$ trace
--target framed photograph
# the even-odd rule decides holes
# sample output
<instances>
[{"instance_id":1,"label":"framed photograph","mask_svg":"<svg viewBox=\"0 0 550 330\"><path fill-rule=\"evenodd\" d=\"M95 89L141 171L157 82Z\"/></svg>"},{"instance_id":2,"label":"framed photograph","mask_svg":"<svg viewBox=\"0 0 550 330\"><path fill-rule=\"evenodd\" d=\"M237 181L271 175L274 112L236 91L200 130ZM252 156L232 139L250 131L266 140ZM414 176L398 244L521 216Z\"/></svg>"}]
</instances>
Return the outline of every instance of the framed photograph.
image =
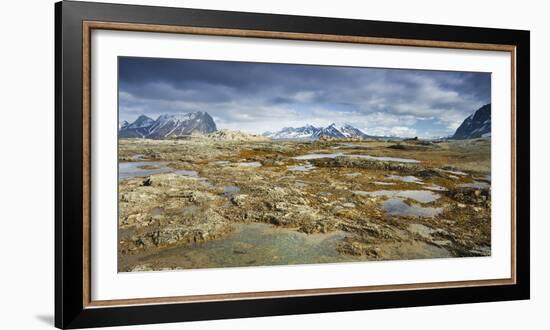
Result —
<instances>
[{"instance_id":1,"label":"framed photograph","mask_svg":"<svg viewBox=\"0 0 550 330\"><path fill-rule=\"evenodd\" d=\"M529 31L309 17L62 1L56 4L56 327L75 328L340 311L525 299L529 297Z\"/></svg>"}]
</instances>

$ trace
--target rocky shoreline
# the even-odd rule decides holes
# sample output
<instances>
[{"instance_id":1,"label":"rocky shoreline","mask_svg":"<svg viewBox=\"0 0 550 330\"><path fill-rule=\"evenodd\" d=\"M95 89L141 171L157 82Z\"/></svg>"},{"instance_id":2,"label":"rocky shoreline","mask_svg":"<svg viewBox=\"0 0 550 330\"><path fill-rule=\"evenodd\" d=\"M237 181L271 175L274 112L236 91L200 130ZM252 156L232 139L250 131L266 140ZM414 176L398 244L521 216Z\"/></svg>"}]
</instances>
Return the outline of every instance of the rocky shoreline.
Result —
<instances>
[{"instance_id":1,"label":"rocky shoreline","mask_svg":"<svg viewBox=\"0 0 550 330\"><path fill-rule=\"evenodd\" d=\"M337 242L335 249L343 260L388 260L445 257L469 257L490 255L491 236L490 141L486 139L455 141L428 144L417 141L401 142L396 149L396 142L335 140L327 141L274 141L255 139L248 141L193 138L165 140L121 139L119 143L119 159L121 163L144 162L119 183L119 271L130 271L189 268L189 264L172 257L162 259L163 252L179 247L186 247L191 251L205 242L221 240L232 234L243 224L261 223L310 235L342 232L347 234ZM222 262L200 262L195 260L192 267L227 267ZM254 265L280 264L274 258L256 259ZM253 245L238 250L243 255L253 252ZM142 176L144 170L159 172Z\"/></svg>"}]
</instances>

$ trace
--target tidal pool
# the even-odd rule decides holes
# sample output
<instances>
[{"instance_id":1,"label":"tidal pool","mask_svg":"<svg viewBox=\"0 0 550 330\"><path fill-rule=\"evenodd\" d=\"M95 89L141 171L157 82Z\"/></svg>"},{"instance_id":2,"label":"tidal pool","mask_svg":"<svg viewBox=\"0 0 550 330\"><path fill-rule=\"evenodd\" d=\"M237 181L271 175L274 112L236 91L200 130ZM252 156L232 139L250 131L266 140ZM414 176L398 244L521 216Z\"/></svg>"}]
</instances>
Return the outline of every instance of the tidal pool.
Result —
<instances>
[{"instance_id":1,"label":"tidal pool","mask_svg":"<svg viewBox=\"0 0 550 330\"><path fill-rule=\"evenodd\" d=\"M130 265L141 265L154 264L156 268L172 268L183 269L206 268L237 267L260 265L287 265L321 263L362 261L365 257L342 255L336 251L337 244L349 234L340 231L324 234L306 234L290 229L276 227L272 225L260 223L238 224L235 231L223 238L194 244L186 247L177 247L164 250L141 257L129 261Z\"/></svg>"},{"instance_id":2,"label":"tidal pool","mask_svg":"<svg viewBox=\"0 0 550 330\"><path fill-rule=\"evenodd\" d=\"M215 161L208 163L211 165L226 165L230 164L230 162L228 161L221 160L223 161Z\"/></svg>"},{"instance_id":3,"label":"tidal pool","mask_svg":"<svg viewBox=\"0 0 550 330\"><path fill-rule=\"evenodd\" d=\"M436 230L421 224L409 224L408 229L411 232L419 235L424 238L428 238L427 239L431 238L431 235L436 232Z\"/></svg>"},{"instance_id":4,"label":"tidal pool","mask_svg":"<svg viewBox=\"0 0 550 330\"><path fill-rule=\"evenodd\" d=\"M295 186L299 188L303 188L309 185L308 184L308 183L303 181L297 180L295 182Z\"/></svg>"},{"instance_id":5,"label":"tidal pool","mask_svg":"<svg viewBox=\"0 0 550 330\"><path fill-rule=\"evenodd\" d=\"M150 213L153 217L160 216L164 211L165 210L161 207L156 207L152 209Z\"/></svg>"},{"instance_id":6,"label":"tidal pool","mask_svg":"<svg viewBox=\"0 0 550 330\"><path fill-rule=\"evenodd\" d=\"M490 188L490 184L486 182L480 181L475 181L471 183L466 183L459 185L462 187L466 187L480 189L488 189Z\"/></svg>"},{"instance_id":7,"label":"tidal pool","mask_svg":"<svg viewBox=\"0 0 550 330\"><path fill-rule=\"evenodd\" d=\"M189 170L178 170L174 171L174 173L179 175L186 176L190 177L199 178L198 173L197 171Z\"/></svg>"},{"instance_id":8,"label":"tidal pool","mask_svg":"<svg viewBox=\"0 0 550 330\"><path fill-rule=\"evenodd\" d=\"M331 149L371 149L371 147L365 145L349 143L342 143L337 146L332 146Z\"/></svg>"},{"instance_id":9,"label":"tidal pool","mask_svg":"<svg viewBox=\"0 0 550 330\"><path fill-rule=\"evenodd\" d=\"M135 160L141 160L145 158L145 155L143 154L136 154L130 157L132 158L130 159Z\"/></svg>"},{"instance_id":10,"label":"tidal pool","mask_svg":"<svg viewBox=\"0 0 550 330\"><path fill-rule=\"evenodd\" d=\"M386 214L394 216L402 216L423 217L427 217L432 218L436 216L442 212L442 208L423 207L415 205L409 205L401 199L397 198L391 198L383 202L382 206L386 213Z\"/></svg>"},{"instance_id":11,"label":"tidal pool","mask_svg":"<svg viewBox=\"0 0 550 330\"><path fill-rule=\"evenodd\" d=\"M344 154L342 153L311 153L313 154L309 154L293 157L294 159L303 160L317 159L328 158L334 158L342 156L344 156Z\"/></svg>"},{"instance_id":12,"label":"tidal pool","mask_svg":"<svg viewBox=\"0 0 550 330\"><path fill-rule=\"evenodd\" d=\"M261 167L263 165L259 162L256 161L252 162L241 162L237 163L236 162L237 166L246 167L253 167L253 168L257 167Z\"/></svg>"},{"instance_id":13,"label":"tidal pool","mask_svg":"<svg viewBox=\"0 0 550 330\"><path fill-rule=\"evenodd\" d=\"M462 171L450 170L441 170L444 172L455 175L462 176L467 176L468 174L469 173L462 172Z\"/></svg>"},{"instance_id":14,"label":"tidal pool","mask_svg":"<svg viewBox=\"0 0 550 330\"><path fill-rule=\"evenodd\" d=\"M378 191L354 191L353 193L360 196L380 197L381 196L389 198L382 202L382 208L386 213L387 215L394 216L428 217L434 217L438 215L442 212L443 208L427 207L406 204L405 199L410 199L420 203L429 203L435 201L441 196L431 191L421 190L380 190Z\"/></svg>"},{"instance_id":15,"label":"tidal pool","mask_svg":"<svg viewBox=\"0 0 550 330\"><path fill-rule=\"evenodd\" d=\"M412 183L423 184L422 180L414 176L409 176L391 175L387 175L385 179L389 180L406 182L408 183Z\"/></svg>"},{"instance_id":16,"label":"tidal pool","mask_svg":"<svg viewBox=\"0 0 550 330\"><path fill-rule=\"evenodd\" d=\"M226 186L223 188L223 192L224 196L228 197L232 197L239 193L241 189L239 187L235 186Z\"/></svg>"},{"instance_id":17,"label":"tidal pool","mask_svg":"<svg viewBox=\"0 0 550 330\"><path fill-rule=\"evenodd\" d=\"M434 191L447 191L448 189L444 187L437 185L433 184L435 185L424 186L421 188Z\"/></svg>"},{"instance_id":18,"label":"tidal pool","mask_svg":"<svg viewBox=\"0 0 550 330\"><path fill-rule=\"evenodd\" d=\"M140 162L119 162L119 181L129 178L139 177L143 177L157 174L166 173L173 173L179 175L196 178L200 180L203 184L208 185L207 179L199 176L197 171L191 170L177 170L173 168L165 166L171 162L161 161L142 161Z\"/></svg>"},{"instance_id":19,"label":"tidal pool","mask_svg":"<svg viewBox=\"0 0 550 330\"><path fill-rule=\"evenodd\" d=\"M219 161L215 161L207 163L210 165L225 166L227 165L232 166L247 167L251 167L255 168L257 167L261 167L262 165L261 163L257 161L247 162L239 162L233 163L229 161L221 160Z\"/></svg>"},{"instance_id":20,"label":"tidal pool","mask_svg":"<svg viewBox=\"0 0 550 330\"><path fill-rule=\"evenodd\" d=\"M354 191L355 194L362 196L378 197L382 196L390 198L409 198L421 203L427 203L432 202L440 198L441 196L431 191L419 190L379 190L377 191Z\"/></svg>"},{"instance_id":21,"label":"tidal pool","mask_svg":"<svg viewBox=\"0 0 550 330\"><path fill-rule=\"evenodd\" d=\"M304 172L308 172L316 168L314 165L310 164L304 164L302 165L288 166L288 170L293 171Z\"/></svg>"},{"instance_id":22,"label":"tidal pool","mask_svg":"<svg viewBox=\"0 0 550 330\"><path fill-rule=\"evenodd\" d=\"M406 163L419 163L420 161L413 159L400 158L392 157L382 157L366 155L357 155L349 154L351 155L347 155L351 158L360 158L379 161L395 162Z\"/></svg>"},{"instance_id":23,"label":"tidal pool","mask_svg":"<svg viewBox=\"0 0 550 330\"><path fill-rule=\"evenodd\" d=\"M156 161L140 161L138 162L119 162L118 167L119 176L119 180L122 180L128 178L145 176L175 171L175 169L164 166L170 163L165 161L160 162Z\"/></svg>"},{"instance_id":24,"label":"tidal pool","mask_svg":"<svg viewBox=\"0 0 550 330\"><path fill-rule=\"evenodd\" d=\"M393 157L381 157L368 155L358 154L331 153L314 153L293 157L295 159L302 160L306 160L327 158L346 157L367 159L371 160L392 162L411 163L419 163L419 161L414 159L399 158Z\"/></svg>"}]
</instances>

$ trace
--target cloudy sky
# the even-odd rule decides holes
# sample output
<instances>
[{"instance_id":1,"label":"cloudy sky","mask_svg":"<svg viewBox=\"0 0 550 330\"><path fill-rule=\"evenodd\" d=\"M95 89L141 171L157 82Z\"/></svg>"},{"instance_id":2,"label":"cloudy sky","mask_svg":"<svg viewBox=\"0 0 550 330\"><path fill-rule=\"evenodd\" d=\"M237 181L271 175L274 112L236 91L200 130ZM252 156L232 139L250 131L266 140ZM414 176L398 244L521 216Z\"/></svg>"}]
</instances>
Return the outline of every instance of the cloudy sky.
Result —
<instances>
[{"instance_id":1,"label":"cloudy sky","mask_svg":"<svg viewBox=\"0 0 550 330\"><path fill-rule=\"evenodd\" d=\"M145 114L155 119L161 114L206 111L213 117L218 127L256 133L275 131L287 126L298 127L307 124L319 126L351 124L371 135L436 137L450 135L466 117L484 104L490 103L490 73L482 73L386 69L261 63L120 57L119 62L119 119L131 122L141 114Z\"/></svg>"}]
</instances>

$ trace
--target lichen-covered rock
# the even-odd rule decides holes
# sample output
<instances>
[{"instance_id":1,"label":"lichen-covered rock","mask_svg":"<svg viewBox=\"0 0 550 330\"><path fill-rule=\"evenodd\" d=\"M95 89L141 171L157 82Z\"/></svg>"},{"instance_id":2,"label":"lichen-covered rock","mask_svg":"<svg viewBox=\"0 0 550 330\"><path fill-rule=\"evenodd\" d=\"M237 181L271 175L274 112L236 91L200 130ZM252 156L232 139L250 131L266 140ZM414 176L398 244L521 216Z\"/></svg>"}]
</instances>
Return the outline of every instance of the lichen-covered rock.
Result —
<instances>
[{"instance_id":1,"label":"lichen-covered rock","mask_svg":"<svg viewBox=\"0 0 550 330\"><path fill-rule=\"evenodd\" d=\"M169 168L168 172L124 179L119 182L119 270L157 270L175 266L173 259L169 264L152 262L153 257L141 262L142 256L157 256L169 249L189 248L207 241L230 237L239 224L257 222L270 224L308 235L323 233L345 233L346 238L338 243L337 251L343 255L356 256L363 260L389 260L394 259L486 255L490 254L491 234L491 193L489 189L461 186L485 180L490 170L490 148L481 142L455 141L419 148L387 148L395 142L330 140L324 141L237 141L200 137L191 137L184 140L120 140L120 160L135 161L160 160ZM436 186L444 189L432 191L440 197L427 205L408 198L401 198L406 206L440 207L443 212L432 218L390 215L384 206L389 197L371 197L353 192L370 192L379 190L422 190ZM419 163L402 163L351 157L342 157L299 160L296 156L315 153L332 153L336 151L346 154L364 153L419 160ZM407 229L411 222L435 229L428 237L418 235ZM254 246L238 246L232 248L236 256L254 256ZM400 182L387 179L391 176L417 176L419 182ZM306 163L310 165L303 171L290 171L289 167ZM379 182L392 183L380 187ZM466 174L452 175L449 171ZM256 260L256 264L270 261ZM229 193L226 187L235 187Z\"/></svg>"}]
</instances>

